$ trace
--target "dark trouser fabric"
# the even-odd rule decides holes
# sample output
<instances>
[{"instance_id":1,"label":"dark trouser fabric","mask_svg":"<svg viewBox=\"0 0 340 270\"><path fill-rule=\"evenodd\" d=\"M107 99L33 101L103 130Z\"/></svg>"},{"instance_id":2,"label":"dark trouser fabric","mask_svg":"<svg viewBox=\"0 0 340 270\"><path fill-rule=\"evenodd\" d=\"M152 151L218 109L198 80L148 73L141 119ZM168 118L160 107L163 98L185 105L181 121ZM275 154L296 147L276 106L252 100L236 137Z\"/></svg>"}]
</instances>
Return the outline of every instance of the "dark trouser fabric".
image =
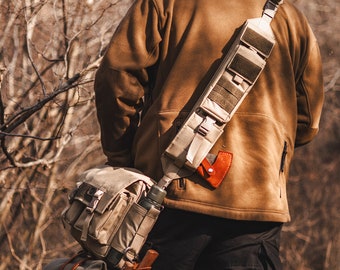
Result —
<instances>
[{"instance_id":1,"label":"dark trouser fabric","mask_svg":"<svg viewBox=\"0 0 340 270\"><path fill-rule=\"evenodd\" d=\"M152 268L154 270L208 270L247 269L282 270L282 265L279 257L280 235L283 223L247 221L238 221L219 218L210 216L170 209L165 209L161 214L155 226L149 236L144 249L152 248L158 251L160 255L157 259Z\"/></svg>"}]
</instances>

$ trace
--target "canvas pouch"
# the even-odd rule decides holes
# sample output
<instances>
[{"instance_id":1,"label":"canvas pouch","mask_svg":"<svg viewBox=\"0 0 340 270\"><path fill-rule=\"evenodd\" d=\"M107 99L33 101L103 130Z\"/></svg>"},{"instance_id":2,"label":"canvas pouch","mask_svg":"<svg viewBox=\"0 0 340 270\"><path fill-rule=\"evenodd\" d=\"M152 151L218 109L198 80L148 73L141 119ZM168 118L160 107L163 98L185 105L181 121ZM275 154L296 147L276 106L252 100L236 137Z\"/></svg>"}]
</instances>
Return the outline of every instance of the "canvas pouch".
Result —
<instances>
[{"instance_id":1,"label":"canvas pouch","mask_svg":"<svg viewBox=\"0 0 340 270\"><path fill-rule=\"evenodd\" d=\"M69 199L70 205L62 212L62 219L65 227L80 244L85 250L89 252L97 258L105 260L109 266L121 268L126 261L134 261L159 215L160 210L153 208L148 210L137 203L141 197L145 195L154 183L154 181L137 170L130 168L114 168L106 165L88 170L81 175L76 189L70 194Z\"/></svg>"}]
</instances>

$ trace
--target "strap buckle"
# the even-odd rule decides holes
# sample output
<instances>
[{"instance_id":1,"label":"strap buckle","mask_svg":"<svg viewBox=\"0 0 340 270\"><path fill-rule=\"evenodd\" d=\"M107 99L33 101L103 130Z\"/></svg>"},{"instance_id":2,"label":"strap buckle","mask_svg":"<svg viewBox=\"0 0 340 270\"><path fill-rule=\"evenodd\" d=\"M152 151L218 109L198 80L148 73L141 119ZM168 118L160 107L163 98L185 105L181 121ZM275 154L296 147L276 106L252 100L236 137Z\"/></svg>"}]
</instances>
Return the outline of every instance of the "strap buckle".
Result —
<instances>
[{"instance_id":1,"label":"strap buckle","mask_svg":"<svg viewBox=\"0 0 340 270\"><path fill-rule=\"evenodd\" d=\"M87 195L91 196L91 201L90 199L89 204L86 208L86 210L88 213L92 213L94 211L98 204L104 193L102 190L92 187L87 191Z\"/></svg>"},{"instance_id":2,"label":"strap buckle","mask_svg":"<svg viewBox=\"0 0 340 270\"><path fill-rule=\"evenodd\" d=\"M197 133L201 134L200 135L205 137L209 132L210 131L212 126L216 123L216 120L210 117L211 116L206 116L204 120L197 129Z\"/></svg>"}]
</instances>

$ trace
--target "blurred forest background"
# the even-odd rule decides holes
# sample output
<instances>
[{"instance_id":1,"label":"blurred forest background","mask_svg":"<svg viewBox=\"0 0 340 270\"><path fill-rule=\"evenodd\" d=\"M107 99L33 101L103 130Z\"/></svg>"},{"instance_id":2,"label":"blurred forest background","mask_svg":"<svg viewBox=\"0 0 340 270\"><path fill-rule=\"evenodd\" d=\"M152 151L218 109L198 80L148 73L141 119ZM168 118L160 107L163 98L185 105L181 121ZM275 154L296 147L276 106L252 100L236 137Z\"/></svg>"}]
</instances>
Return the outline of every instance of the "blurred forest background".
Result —
<instances>
[{"instance_id":1,"label":"blurred forest background","mask_svg":"<svg viewBox=\"0 0 340 270\"><path fill-rule=\"evenodd\" d=\"M104 162L95 114L93 91L93 76L105 48L115 28L131 3L131 0L85 0L81 1L63 0L0 0L0 85L1 89L0 102L0 270L15 269L40 269L52 259L73 254L80 248L63 229L60 219L60 213L67 204L67 194L74 185L78 174L88 168ZM340 0L294 0L295 4L306 14L319 41L324 62L325 94L325 103L319 136L310 144L297 150L292 168L288 189L292 218L292 222L285 225L282 237L282 258L285 270L308 269L340 270L340 264L340 187L339 183L340 171L340 32Z\"/></svg>"}]
</instances>

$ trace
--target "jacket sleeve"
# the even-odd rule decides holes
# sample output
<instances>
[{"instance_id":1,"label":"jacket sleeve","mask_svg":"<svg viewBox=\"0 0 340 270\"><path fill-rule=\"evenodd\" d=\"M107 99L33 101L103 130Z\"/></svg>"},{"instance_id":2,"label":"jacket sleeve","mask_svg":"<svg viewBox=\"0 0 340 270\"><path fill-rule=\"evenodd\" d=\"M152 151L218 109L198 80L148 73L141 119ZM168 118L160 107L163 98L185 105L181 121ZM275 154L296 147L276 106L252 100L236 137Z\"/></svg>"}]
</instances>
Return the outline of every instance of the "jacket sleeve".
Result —
<instances>
[{"instance_id":1,"label":"jacket sleeve","mask_svg":"<svg viewBox=\"0 0 340 270\"><path fill-rule=\"evenodd\" d=\"M323 80L321 58L319 48L317 41L310 27L308 25L307 28L306 35L309 36L309 40L306 51L306 56L307 58L305 67L301 76L297 83L297 106L298 110L297 127L297 131L295 143L296 146L300 146L310 142L314 138L318 131L324 97Z\"/></svg>"},{"instance_id":2,"label":"jacket sleeve","mask_svg":"<svg viewBox=\"0 0 340 270\"><path fill-rule=\"evenodd\" d=\"M95 77L95 82L94 86L97 115L101 131L101 140L104 153L108 159L108 163L113 166L131 166L133 162L131 156L131 147L135 132L138 126L140 113L143 108L143 98L147 91L149 82L148 69L157 62L159 52L158 45L161 39L158 29L158 24L157 11L153 5L152 1L148 1L136 0L118 27L112 38Z\"/></svg>"}]
</instances>

